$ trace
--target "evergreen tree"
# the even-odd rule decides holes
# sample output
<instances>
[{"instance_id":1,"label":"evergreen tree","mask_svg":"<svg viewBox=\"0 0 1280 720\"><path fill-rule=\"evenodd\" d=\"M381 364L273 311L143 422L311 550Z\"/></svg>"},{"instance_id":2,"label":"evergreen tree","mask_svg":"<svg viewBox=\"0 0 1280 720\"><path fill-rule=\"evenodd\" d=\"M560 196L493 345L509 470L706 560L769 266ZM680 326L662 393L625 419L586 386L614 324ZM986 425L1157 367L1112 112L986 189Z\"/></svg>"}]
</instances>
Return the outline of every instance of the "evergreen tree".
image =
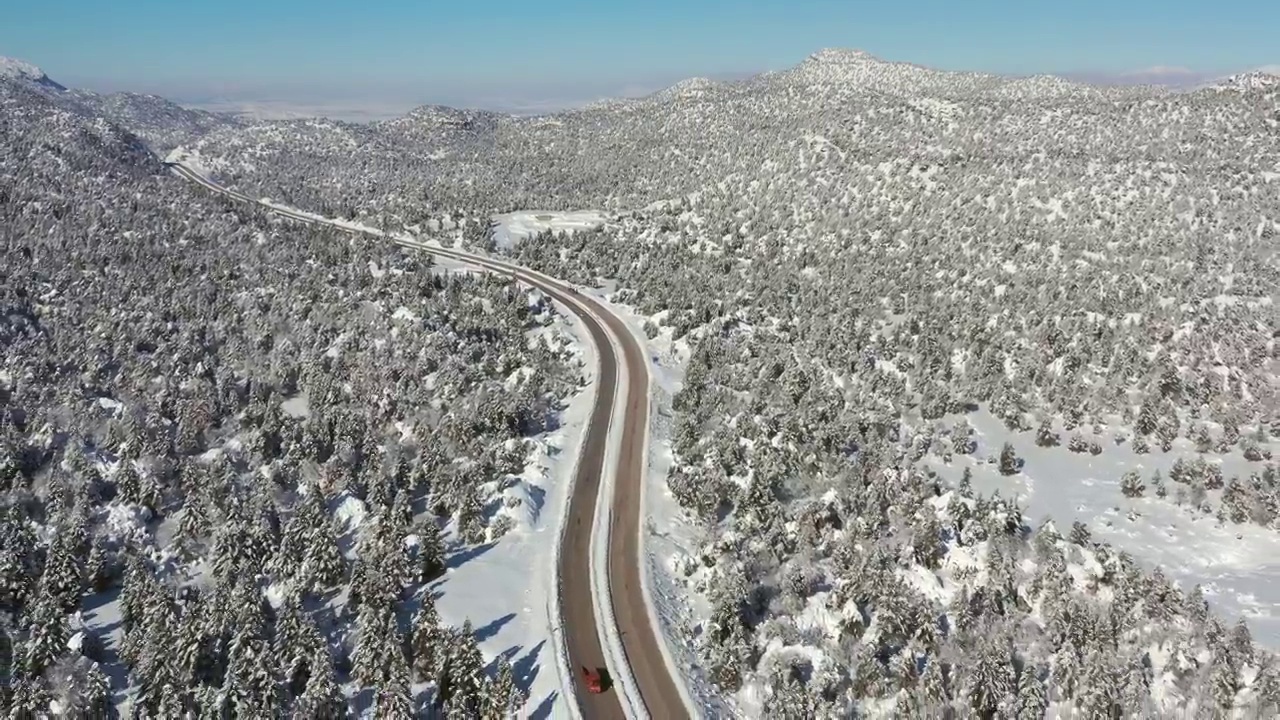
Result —
<instances>
[{"instance_id":1,"label":"evergreen tree","mask_svg":"<svg viewBox=\"0 0 1280 720\"><path fill-rule=\"evenodd\" d=\"M946 671L940 660L935 656L928 659L917 686L920 690L924 702L930 708L940 708L948 705L951 701L951 695L947 681Z\"/></svg>"},{"instance_id":2,"label":"evergreen tree","mask_svg":"<svg viewBox=\"0 0 1280 720\"><path fill-rule=\"evenodd\" d=\"M242 586L235 592L236 602L239 608L233 638L229 647L227 671L223 688L228 708L236 718L273 717L280 709L277 681L274 670L275 659L272 655L268 628L261 596L251 587Z\"/></svg>"},{"instance_id":3,"label":"evergreen tree","mask_svg":"<svg viewBox=\"0 0 1280 720\"><path fill-rule=\"evenodd\" d=\"M1122 493L1127 497L1132 498L1141 497L1145 490L1140 473L1136 470L1131 469L1122 476L1120 485Z\"/></svg>"},{"instance_id":4,"label":"evergreen tree","mask_svg":"<svg viewBox=\"0 0 1280 720\"><path fill-rule=\"evenodd\" d=\"M1058 434L1052 430L1052 420L1046 417L1038 427L1035 440L1036 445L1042 447L1054 447L1058 445L1060 441Z\"/></svg>"},{"instance_id":5,"label":"evergreen tree","mask_svg":"<svg viewBox=\"0 0 1280 720\"><path fill-rule=\"evenodd\" d=\"M1023 669L1019 677L1017 693L1017 720L1040 720L1045 717L1048 705L1047 691L1041 677L1039 668L1027 664Z\"/></svg>"},{"instance_id":6,"label":"evergreen tree","mask_svg":"<svg viewBox=\"0 0 1280 720\"><path fill-rule=\"evenodd\" d=\"M386 668L382 680L377 687L377 703L376 718L392 720L410 720L414 717L413 704L410 688L409 668L397 632L388 647Z\"/></svg>"},{"instance_id":7,"label":"evergreen tree","mask_svg":"<svg viewBox=\"0 0 1280 720\"><path fill-rule=\"evenodd\" d=\"M488 690L483 716L483 720L508 720L524 704L525 700L520 690L516 687L512 664L503 656L498 662L496 675Z\"/></svg>"},{"instance_id":8,"label":"evergreen tree","mask_svg":"<svg viewBox=\"0 0 1280 720\"><path fill-rule=\"evenodd\" d=\"M978 651L975 666L968 684L968 701L973 710L983 717L993 717L997 712L1009 706L1016 688L1014 673L1007 641L999 636L983 638Z\"/></svg>"},{"instance_id":9,"label":"evergreen tree","mask_svg":"<svg viewBox=\"0 0 1280 720\"><path fill-rule=\"evenodd\" d=\"M1213 707L1223 714L1229 713L1235 706L1235 701L1239 688L1239 671L1231 662L1229 653L1219 650L1212 657L1209 668L1209 690Z\"/></svg>"},{"instance_id":10,"label":"evergreen tree","mask_svg":"<svg viewBox=\"0 0 1280 720\"><path fill-rule=\"evenodd\" d=\"M39 678L28 678L24 677L16 682L13 687L8 708L8 720L32 720L38 718L45 718L48 714L50 698L48 690L43 679Z\"/></svg>"},{"instance_id":11,"label":"evergreen tree","mask_svg":"<svg viewBox=\"0 0 1280 720\"><path fill-rule=\"evenodd\" d=\"M1010 443L1005 442L1002 447L999 458L998 469L1001 474L1006 476L1016 474L1019 470L1020 461Z\"/></svg>"},{"instance_id":12,"label":"evergreen tree","mask_svg":"<svg viewBox=\"0 0 1280 720\"><path fill-rule=\"evenodd\" d=\"M1068 634L1059 649L1054 653L1052 661L1052 677L1054 686L1057 691L1057 699L1062 700L1074 698L1078 691L1082 671L1080 654L1070 634Z\"/></svg>"},{"instance_id":13,"label":"evergreen tree","mask_svg":"<svg viewBox=\"0 0 1280 720\"><path fill-rule=\"evenodd\" d=\"M319 634L310 619L303 616L298 595L293 592L288 592L276 614L275 632L273 636L273 654L279 663L285 703L301 694L305 689L310 666L313 660Z\"/></svg>"},{"instance_id":14,"label":"evergreen tree","mask_svg":"<svg viewBox=\"0 0 1280 720\"><path fill-rule=\"evenodd\" d=\"M468 618L460 630L454 632L448 659L449 676L454 686L454 692L473 717L482 705L483 691L487 682L487 677L484 671L484 662L476 641L471 623Z\"/></svg>"},{"instance_id":15,"label":"evergreen tree","mask_svg":"<svg viewBox=\"0 0 1280 720\"><path fill-rule=\"evenodd\" d=\"M28 639L23 645L22 673L24 677L33 678L41 676L52 663L66 652L66 647L70 634L65 614L58 600L46 592L42 592L27 606L23 624L27 627Z\"/></svg>"},{"instance_id":16,"label":"evergreen tree","mask_svg":"<svg viewBox=\"0 0 1280 720\"><path fill-rule=\"evenodd\" d=\"M417 581L421 583L428 583L440 577L445 572L445 550L439 527L434 518L429 518L422 526L419 536L419 542L417 558Z\"/></svg>"},{"instance_id":17,"label":"evergreen tree","mask_svg":"<svg viewBox=\"0 0 1280 720\"><path fill-rule=\"evenodd\" d=\"M423 593L422 603L414 618L410 647L414 677L420 682L432 680L438 675L442 668L442 660L447 650L446 643L447 634L441 626L433 594L428 590Z\"/></svg>"},{"instance_id":18,"label":"evergreen tree","mask_svg":"<svg viewBox=\"0 0 1280 720\"><path fill-rule=\"evenodd\" d=\"M340 688L334 675L333 662L327 643L321 643L316 648L310 665L305 689L292 708L291 717L295 720L338 720L347 716L347 707Z\"/></svg>"}]
</instances>

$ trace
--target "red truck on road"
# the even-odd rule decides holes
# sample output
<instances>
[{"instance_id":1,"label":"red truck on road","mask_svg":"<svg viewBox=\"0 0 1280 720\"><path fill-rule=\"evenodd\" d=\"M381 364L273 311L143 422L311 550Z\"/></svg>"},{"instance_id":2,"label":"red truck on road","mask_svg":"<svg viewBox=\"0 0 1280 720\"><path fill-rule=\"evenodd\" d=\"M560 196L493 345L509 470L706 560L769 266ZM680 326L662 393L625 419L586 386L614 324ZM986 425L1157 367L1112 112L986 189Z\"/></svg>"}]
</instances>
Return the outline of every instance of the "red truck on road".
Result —
<instances>
[{"instance_id":1,"label":"red truck on road","mask_svg":"<svg viewBox=\"0 0 1280 720\"><path fill-rule=\"evenodd\" d=\"M584 678L584 682L589 692L593 694L599 694L607 690L610 685L607 670L600 668L592 670L583 665L582 670Z\"/></svg>"}]
</instances>

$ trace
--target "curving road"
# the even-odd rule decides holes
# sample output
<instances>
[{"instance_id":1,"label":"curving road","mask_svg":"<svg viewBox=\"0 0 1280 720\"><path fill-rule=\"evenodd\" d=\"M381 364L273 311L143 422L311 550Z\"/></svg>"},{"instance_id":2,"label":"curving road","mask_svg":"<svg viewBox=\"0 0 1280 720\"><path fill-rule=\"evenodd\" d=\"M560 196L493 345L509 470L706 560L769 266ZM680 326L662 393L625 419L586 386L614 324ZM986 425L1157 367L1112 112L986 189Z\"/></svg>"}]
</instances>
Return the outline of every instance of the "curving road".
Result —
<instances>
[{"instance_id":1,"label":"curving road","mask_svg":"<svg viewBox=\"0 0 1280 720\"><path fill-rule=\"evenodd\" d=\"M599 359L598 390L580 453L559 555L558 577L561 620L578 709L586 720L624 718L644 715L659 720L680 720L691 717L679 689L668 670L659 635L654 631L645 598L640 540L645 454L649 416L648 365L641 347L622 320L593 299L570 291L568 285L531 270L482 256L424 244L342 224L265 203L219 185L179 163L167 163L178 175L232 199L260 205L279 215L310 224L325 224L347 231L388 238L399 244L509 276L539 288L576 315L589 331ZM605 665L608 657L602 636L608 629L596 627L597 610L591 582L593 526L612 430L621 434L607 532L608 617L611 613L625 658L626 668L611 668L615 676L624 671L629 677L614 680L633 683L643 707L624 709L620 687L598 695L587 692L579 667ZM613 411L619 390L626 392L620 427L613 429ZM615 345L622 350L625 373L620 373ZM618 387L621 376L628 380L625 388Z\"/></svg>"}]
</instances>

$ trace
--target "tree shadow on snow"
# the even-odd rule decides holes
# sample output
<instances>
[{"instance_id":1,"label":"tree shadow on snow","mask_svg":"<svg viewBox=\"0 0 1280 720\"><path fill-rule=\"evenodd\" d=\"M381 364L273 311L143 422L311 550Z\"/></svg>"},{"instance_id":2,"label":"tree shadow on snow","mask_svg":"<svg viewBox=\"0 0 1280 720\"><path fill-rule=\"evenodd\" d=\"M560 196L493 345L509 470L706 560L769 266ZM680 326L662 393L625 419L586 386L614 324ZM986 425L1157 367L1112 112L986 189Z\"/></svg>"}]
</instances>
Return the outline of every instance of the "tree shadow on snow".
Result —
<instances>
[{"instance_id":1,"label":"tree shadow on snow","mask_svg":"<svg viewBox=\"0 0 1280 720\"><path fill-rule=\"evenodd\" d=\"M552 717L552 712L554 709L555 702L558 698L559 694L557 691L553 691L528 713L529 720L547 720Z\"/></svg>"},{"instance_id":2,"label":"tree shadow on snow","mask_svg":"<svg viewBox=\"0 0 1280 720\"><path fill-rule=\"evenodd\" d=\"M112 636L120 627L121 623L117 607L110 607L118 601L121 591L119 586L99 593L95 593L86 598L83 610L88 633L92 635L96 648L94 655L109 682L113 699L118 703L126 697L128 689L128 669L119 656L116 641Z\"/></svg>"},{"instance_id":3,"label":"tree shadow on snow","mask_svg":"<svg viewBox=\"0 0 1280 720\"><path fill-rule=\"evenodd\" d=\"M509 613L496 619L485 625L475 629L474 634L477 642L483 642L493 637L507 624L517 616L513 613Z\"/></svg>"},{"instance_id":4,"label":"tree shadow on snow","mask_svg":"<svg viewBox=\"0 0 1280 720\"><path fill-rule=\"evenodd\" d=\"M535 521L540 518L541 512L545 504L545 499L546 491L541 487L534 485L529 485L528 489L531 514Z\"/></svg>"},{"instance_id":5,"label":"tree shadow on snow","mask_svg":"<svg viewBox=\"0 0 1280 720\"><path fill-rule=\"evenodd\" d=\"M513 674L516 685L527 697L530 693L532 685L539 672L538 657L546 643L544 639L512 664Z\"/></svg>"},{"instance_id":6,"label":"tree shadow on snow","mask_svg":"<svg viewBox=\"0 0 1280 720\"><path fill-rule=\"evenodd\" d=\"M486 553L497 544L491 542L463 548L449 555L446 561L447 568L451 570L455 570L474 559Z\"/></svg>"}]
</instances>

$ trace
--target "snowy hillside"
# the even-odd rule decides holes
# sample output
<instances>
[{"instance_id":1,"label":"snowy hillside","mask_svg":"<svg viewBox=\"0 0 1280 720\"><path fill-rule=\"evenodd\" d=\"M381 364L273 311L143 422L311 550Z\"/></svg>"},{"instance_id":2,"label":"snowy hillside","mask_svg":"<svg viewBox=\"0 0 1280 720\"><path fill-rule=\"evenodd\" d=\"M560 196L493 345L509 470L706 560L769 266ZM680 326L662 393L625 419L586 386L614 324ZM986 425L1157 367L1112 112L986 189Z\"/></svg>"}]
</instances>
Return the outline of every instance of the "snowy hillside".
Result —
<instances>
[{"instance_id":1,"label":"snowy hillside","mask_svg":"<svg viewBox=\"0 0 1280 720\"><path fill-rule=\"evenodd\" d=\"M734 82L687 81L663 92L535 118L427 107L371 126L312 119L206 127L175 149L238 190L331 217L497 252L608 297L647 339L656 381L646 528L657 614L687 684L712 716L763 718L909 717L1273 717L1280 713L1280 466L1280 104L1267 77L1250 75L1191 92L940 71L847 50L822 50L789 69ZM328 513L349 574L297 602L328 643L301 642L333 652L333 681L297 696L375 702L387 714L438 696L429 672L368 638L405 631L418 602L457 624L460 597L534 556L538 530L523 526L558 431L527 425L576 396L575 350L561 341L533 350L524 339L561 337L558 316L508 288L475 280L423 281L411 258L381 258L374 274L344 239L313 237L205 200L194 228L163 209L186 199L135 210L122 201L69 217L65 237L113 238L139 225L154 267L180 262L175 248L197 248L194 289L222 308L216 316L154 316L102 277L72 275L75 255L60 255L51 281L34 244L8 331L35 338L65 315L79 327L117 328L124 320L75 314L117 307L169 351L113 351L111 330L95 335L94 357L68 371L42 358L83 355L78 344L24 352L5 390L46 414L30 428L62 428L56 409L102 397L140 414L138 474L169 481L148 507L125 469L124 498L86 521L93 528L141 527L140 552L110 545L117 558L139 558L159 584L214 577L201 637L217 646L219 671L281 624L247 613L248 636L230 632L219 609L248 591L217 580L228 542L196 532L210 553L180 562L167 552L171 511L188 505L183 476L155 472L169 428L202 427L206 450L221 449L245 494L198 495L190 513L233 520L266 545L295 517L306 518L308 543L329 548ZM154 158L132 165L63 157L33 139L19 149L38 161L5 207L34 238L96 191L88 168L145 197ZM523 659L541 632L523 606L437 643L472 667L510 642ZM469 562L440 583L438 603L423 582L372 583L367 567L417 553L433 527ZM75 114L31 88L10 88L5 113L44 140L30 108L46 107L60 136L117 138L107 149L136 148L116 125ZM119 487L120 444L84 427L50 433L24 429L11 466L26 468L55 437L81 438L107 470L91 488ZM169 678L117 629L135 694ZM262 409L305 393L311 415L297 433ZM512 698L494 673L471 672L466 698ZM40 470L12 490L61 508ZM311 502L305 459L319 453L326 504ZM44 548L49 520L37 511L19 548ZM179 606L142 620L148 629L197 617ZM107 294L105 301L64 305L65 289ZM207 674L181 680L216 704ZM444 629L425 609L425 637ZM548 674L523 687L549 694ZM46 616L19 611L20 629ZM477 555L499 529L510 537Z\"/></svg>"},{"instance_id":2,"label":"snowy hillside","mask_svg":"<svg viewBox=\"0 0 1280 720\"><path fill-rule=\"evenodd\" d=\"M171 174L134 134L26 82L0 81L0 123L5 129L0 164L0 332L0 661L5 673L0 709L9 717L182 717L188 715L403 718L439 704L457 717L556 716L565 710L550 604L557 532L586 404L581 335L544 296L501 279L434 266L426 256L324 229L298 227L247 207L233 207Z\"/></svg>"},{"instance_id":3,"label":"snowy hillside","mask_svg":"<svg viewBox=\"0 0 1280 720\"><path fill-rule=\"evenodd\" d=\"M37 66L17 59L0 56L0 78L28 82L59 91L67 89L48 77L46 73Z\"/></svg>"}]
</instances>

